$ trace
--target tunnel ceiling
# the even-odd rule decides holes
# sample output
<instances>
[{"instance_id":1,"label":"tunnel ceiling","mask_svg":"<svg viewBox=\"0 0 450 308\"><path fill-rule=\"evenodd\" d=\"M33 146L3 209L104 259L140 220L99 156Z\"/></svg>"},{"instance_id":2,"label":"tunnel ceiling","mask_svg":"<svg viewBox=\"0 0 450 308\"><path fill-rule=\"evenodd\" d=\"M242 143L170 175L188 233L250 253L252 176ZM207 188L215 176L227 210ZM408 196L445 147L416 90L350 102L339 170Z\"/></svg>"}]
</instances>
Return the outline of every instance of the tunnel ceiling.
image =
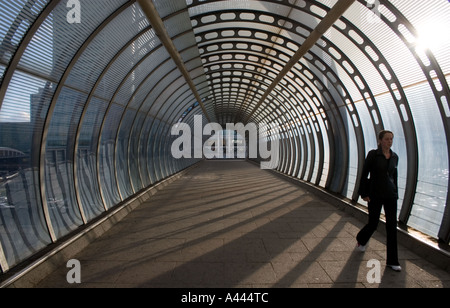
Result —
<instances>
[{"instance_id":1,"label":"tunnel ceiling","mask_svg":"<svg viewBox=\"0 0 450 308\"><path fill-rule=\"evenodd\" d=\"M450 3L445 0L357 0L281 0L277 1L151 0L21 0L1 2L0 46L0 148L4 157L11 155L21 163L19 170L0 170L4 179L21 176L16 193L26 191L26 199L12 198L11 185L3 179L0 194L6 204L22 204L33 214L34 235L27 235L17 217L3 226L5 234L15 234L22 239L19 249L4 236L0 260L3 269L62 237L145 188L195 163L195 159L175 160L170 157L171 129L175 123L184 122L194 127L194 116L202 116L205 123L276 123L281 131L278 137L282 142L282 159L277 170L356 201L359 178L366 152L377 145L376 133L384 128L395 132L395 149L401 158L399 169L401 197L400 221L446 242L450 241L450 210L448 206L448 189L450 94L448 83L450 70ZM345 6L342 16L333 10Z\"/></svg>"}]
</instances>

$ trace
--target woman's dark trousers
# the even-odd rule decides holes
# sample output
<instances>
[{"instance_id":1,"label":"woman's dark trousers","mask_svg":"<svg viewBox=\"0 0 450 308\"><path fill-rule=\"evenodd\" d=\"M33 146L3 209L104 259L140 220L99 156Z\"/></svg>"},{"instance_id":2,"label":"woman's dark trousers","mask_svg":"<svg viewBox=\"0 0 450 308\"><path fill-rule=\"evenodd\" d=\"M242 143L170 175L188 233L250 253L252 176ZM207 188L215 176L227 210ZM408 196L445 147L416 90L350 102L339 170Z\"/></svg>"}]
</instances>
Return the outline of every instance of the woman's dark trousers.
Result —
<instances>
[{"instance_id":1,"label":"woman's dark trousers","mask_svg":"<svg viewBox=\"0 0 450 308\"><path fill-rule=\"evenodd\" d=\"M384 208L386 220L387 251L387 265L399 265L398 259L397 240L397 199L378 199L376 198L371 200L368 205L369 213L369 223L358 233L357 238L358 243L365 246L376 230L379 222L382 207L384 204Z\"/></svg>"}]
</instances>

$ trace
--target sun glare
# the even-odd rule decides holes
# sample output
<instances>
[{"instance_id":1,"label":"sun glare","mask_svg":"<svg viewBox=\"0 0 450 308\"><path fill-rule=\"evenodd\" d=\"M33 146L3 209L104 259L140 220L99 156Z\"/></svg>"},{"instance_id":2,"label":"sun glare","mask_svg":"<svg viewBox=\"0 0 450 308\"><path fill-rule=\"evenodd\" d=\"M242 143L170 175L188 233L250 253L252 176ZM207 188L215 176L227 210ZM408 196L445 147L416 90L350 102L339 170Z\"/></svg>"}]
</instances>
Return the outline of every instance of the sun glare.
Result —
<instances>
[{"instance_id":1,"label":"sun glare","mask_svg":"<svg viewBox=\"0 0 450 308\"><path fill-rule=\"evenodd\" d=\"M417 26L417 30L418 36L416 42L417 48L424 51L428 49L433 51L444 47L449 45L450 41L450 36L448 30L450 27L450 21L431 21Z\"/></svg>"}]
</instances>

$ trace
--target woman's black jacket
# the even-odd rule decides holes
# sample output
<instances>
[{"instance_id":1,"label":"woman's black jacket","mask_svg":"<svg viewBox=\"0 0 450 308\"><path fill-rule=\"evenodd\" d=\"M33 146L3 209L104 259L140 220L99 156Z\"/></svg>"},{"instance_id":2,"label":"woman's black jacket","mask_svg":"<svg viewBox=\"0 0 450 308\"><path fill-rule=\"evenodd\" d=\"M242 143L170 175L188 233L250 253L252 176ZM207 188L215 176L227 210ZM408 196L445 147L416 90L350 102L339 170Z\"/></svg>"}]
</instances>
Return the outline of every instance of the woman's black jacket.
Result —
<instances>
[{"instance_id":1,"label":"woman's black jacket","mask_svg":"<svg viewBox=\"0 0 450 308\"><path fill-rule=\"evenodd\" d=\"M397 171L399 156L391 150L391 155L390 159L386 159L381 148L369 152L365 161L359 190L359 194L363 198L369 197L370 199L379 198L390 198L398 199L398 171Z\"/></svg>"}]
</instances>

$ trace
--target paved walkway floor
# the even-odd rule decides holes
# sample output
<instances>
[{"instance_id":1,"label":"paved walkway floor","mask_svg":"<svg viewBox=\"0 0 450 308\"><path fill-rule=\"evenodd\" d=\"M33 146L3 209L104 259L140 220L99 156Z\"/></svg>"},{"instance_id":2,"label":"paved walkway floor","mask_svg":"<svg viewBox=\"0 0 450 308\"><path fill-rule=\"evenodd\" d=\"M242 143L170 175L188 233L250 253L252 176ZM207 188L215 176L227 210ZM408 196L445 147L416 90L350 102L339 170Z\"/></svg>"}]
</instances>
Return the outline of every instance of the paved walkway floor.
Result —
<instances>
[{"instance_id":1,"label":"paved walkway floor","mask_svg":"<svg viewBox=\"0 0 450 308\"><path fill-rule=\"evenodd\" d=\"M322 287L450 287L450 273L440 269L399 245L399 254L403 272L397 273L385 267L385 237L377 232L370 242L368 250L364 253L355 250L355 236L364 223L332 206L296 185L282 179L247 162L225 161L205 161L165 188L139 207L75 257L81 264L81 284L68 285L66 278L69 268L62 267L42 281L38 287L128 287L196 288L275 287L291 288ZM369 260L375 260L375 264L381 264L379 283L369 281L367 277L377 279L375 267L368 267Z\"/></svg>"}]
</instances>

